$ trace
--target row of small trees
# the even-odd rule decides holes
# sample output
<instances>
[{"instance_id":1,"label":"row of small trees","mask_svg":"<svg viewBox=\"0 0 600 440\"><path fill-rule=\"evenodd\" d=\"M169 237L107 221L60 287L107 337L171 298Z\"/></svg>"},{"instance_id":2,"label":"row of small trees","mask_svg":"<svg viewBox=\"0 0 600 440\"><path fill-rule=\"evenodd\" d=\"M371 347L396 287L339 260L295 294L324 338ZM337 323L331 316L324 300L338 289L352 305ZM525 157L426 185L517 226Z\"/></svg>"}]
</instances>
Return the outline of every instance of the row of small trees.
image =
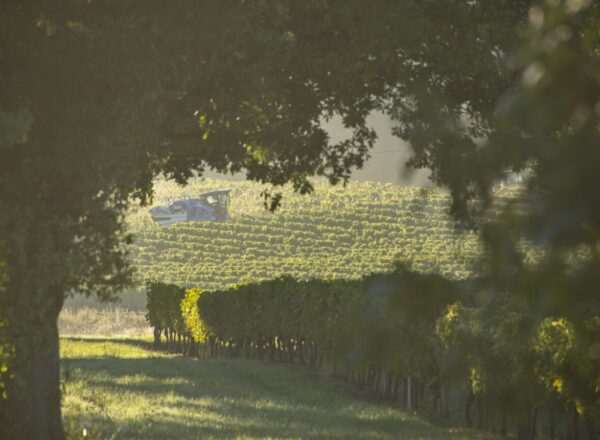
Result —
<instances>
[{"instance_id":1,"label":"row of small trees","mask_svg":"<svg viewBox=\"0 0 600 440\"><path fill-rule=\"evenodd\" d=\"M154 348L160 348L163 334L165 338L167 346L170 350L181 350L189 341L181 313L181 302L185 296L185 289L173 284L167 284L160 282L150 282L146 283L147 305L148 311L146 315L147 320L154 329Z\"/></svg>"},{"instance_id":2,"label":"row of small trees","mask_svg":"<svg viewBox=\"0 0 600 440\"><path fill-rule=\"evenodd\" d=\"M538 436L576 439L585 432L592 440L598 428L600 406L598 373L594 368L594 342L580 336L575 325L563 318L538 318L525 302L508 294L485 295L477 282L452 282L438 276L419 274L400 268L391 275L367 277L356 281L297 280L287 277L265 282L242 285L221 291L183 290L173 285L149 284L148 318L157 329L177 336L169 341L169 347L202 357L237 356L274 361L299 363L312 368L329 368L334 376L391 401L399 401L406 409L432 412L442 417L457 417L462 413L468 425L490 430L506 435L514 431L519 439L532 439ZM593 319L584 325L600 333L600 320Z\"/></svg>"}]
</instances>

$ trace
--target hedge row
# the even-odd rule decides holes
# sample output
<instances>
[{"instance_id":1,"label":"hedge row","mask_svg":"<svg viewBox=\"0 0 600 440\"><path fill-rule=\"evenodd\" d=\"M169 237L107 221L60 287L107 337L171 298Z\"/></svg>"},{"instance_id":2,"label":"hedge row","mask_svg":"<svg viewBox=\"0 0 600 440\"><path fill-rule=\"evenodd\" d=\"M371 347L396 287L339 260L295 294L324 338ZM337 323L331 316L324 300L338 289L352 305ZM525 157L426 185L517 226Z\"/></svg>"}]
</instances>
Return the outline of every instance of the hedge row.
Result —
<instances>
[{"instance_id":1,"label":"hedge row","mask_svg":"<svg viewBox=\"0 0 600 440\"><path fill-rule=\"evenodd\" d=\"M182 313L188 335L203 346L202 357L229 356L243 356L274 361L297 362L316 369L324 363L331 367L334 375L380 394L391 400L402 400L408 408L422 406L429 393L427 389L437 374L435 358L438 347L434 339L435 323L445 306L457 300L460 290L457 284L435 275L418 274L400 268L391 275L366 277L360 280L340 280L332 281L316 280L300 281L287 277L259 283L241 285L221 291L188 290L182 304ZM448 402L438 397L434 402L437 411L442 412Z\"/></svg>"},{"instance_id":2,"label":"hedge row","mask_svg":"<svg viewBox=\"0 0 600 440\"><path fill-rule=\"evenodd\" d=\"M313 366L321 362L323 357L333 359L345 351L353 337L353 323L357 321L360 310L365 306L365 299L362 293L362 281L297 281L287 276L275 280L254 284L242 285L223 291L204 292L197 289L188 290L183 310L184 318L191 335L196 341L205 343L205 356L214 356L224 351L231 355L236 355L243 351L247 356L264 357L293 361L297 358Z\"/></svg>"},{"instance_id":3,"label":"hedge row","mask_svg":"<svg viewBox=\"0 0 600 440\"><path fill-rule=\"evenodd\" d=\"M584 323L571 323L563 317L545 318L522 298L506 293L492 293L479 288L479 282L452 282L438 276L419 274L400 268L392 274L368 277L355 281L300 281L287 277L265 282L237 286L223 291L187 290L184 297L175 286L149 289L165 295L170 291L178 300L149 301L149 308L161 307L162 320L155 320L161 329L171 328L183 338L183 351L204 357L237 356L303 364L312 368L327 366L336 378L350 382L365 390L402 403L406 409L433 411L442 416L462 414L469 425L505 434L515 433L519 439L527 440L540 436L578 439L584 428L589 439L595 437L600 419L600 380L597 367L600 356L592 350L600 334L600 317L595 317Z\"/></svg>"},{"instance_id":4,"label":"hedge row","mask_svg":"<svg viewBox=\"0 0 600 440\"><path fill-rule=\"evenodd\" d=\"M190 349L193 344L193 340L189 337L189 333L186 328L181 311L181 305L186 295L185 289L173 284L167 284L155 281L146 283L147 309L146 319L154 329L154 348L160 348L161 344L161 336L164 334L168 348L174 351L186 351Z\"/></svg>"}]
</instances>

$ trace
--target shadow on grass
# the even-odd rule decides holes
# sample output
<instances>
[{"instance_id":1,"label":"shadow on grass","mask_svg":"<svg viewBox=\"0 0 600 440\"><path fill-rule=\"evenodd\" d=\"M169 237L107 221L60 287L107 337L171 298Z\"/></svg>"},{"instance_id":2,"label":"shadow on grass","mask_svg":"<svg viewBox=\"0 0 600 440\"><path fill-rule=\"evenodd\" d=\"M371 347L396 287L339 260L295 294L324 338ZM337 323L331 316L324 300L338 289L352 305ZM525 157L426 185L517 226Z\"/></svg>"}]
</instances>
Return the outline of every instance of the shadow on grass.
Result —
<instances>
[{"instance_id":1,"label":"shadow on grass","mask_svg":"<svg viewBox=\"0 0 600 440\"><path fill-rule=\"evenodd\" d=\"M129 347L139 348L147 350L153 350L153 344L152 340L148 339L134 338L123 338L91 337L87 336L83 337L73 336L62 336L61 339L72 342L99 343L107 343Z\"/></svg>"},{"instance_id":2,"label":"shadow on grass","mask_svg":"<svg viewBox=\"0 0 600 440\"><path fill-rule=\"evenodd\" d=\"M91 388L99 406L108 410L94 417L101 423L119 429L115 438L176 439L214 438L219 439L242 437L246 438L359 439L460 439L473 437L434 428L425 422L386 405L358 401L345 393L336 392L333 385L299 370L291 369L281 365L239 359L235 360L220 359L201 361L184 357L125 358L105 357L68 358L69 368L73 370L72 381L79 383L79 387L67 388L67 395ZM93 339L94 341L148 348L152 342L136 340ZM131 409L134 404L140 408L138 412ZM72 340L91 341L84 338L72 338Z\"/></svg>"}]
</instances>

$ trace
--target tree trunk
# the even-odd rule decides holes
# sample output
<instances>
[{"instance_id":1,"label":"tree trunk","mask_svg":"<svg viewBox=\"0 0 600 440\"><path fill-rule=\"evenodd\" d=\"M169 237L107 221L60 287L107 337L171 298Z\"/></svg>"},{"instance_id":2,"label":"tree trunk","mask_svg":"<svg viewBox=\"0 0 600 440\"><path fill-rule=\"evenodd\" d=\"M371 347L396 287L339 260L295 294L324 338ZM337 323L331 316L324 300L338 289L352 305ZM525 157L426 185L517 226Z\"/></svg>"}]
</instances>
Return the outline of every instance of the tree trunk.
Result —
<instances>
[{"instance_id":1,"label":"tree trunk","mask_svg":"<svg viewBox=\"0 0 600 440\"><path fill-rule=\"evenodd\" d=\"M586 422L588 434L588 440L596 440L596 436L594 431L594 421L593 416L588 413L586 417Z\"/></svg>"},{"instance_id":2,"label":"tree trunk","mask_svg":"<svg viewBox=\"0 0 600 440\"><path fill-rule=\"evenodd\" d=\"M450 415L449 412L449 408L446 390L445 384L444 386L443 382L440 386L440 392L441 406L442 416L447 419Z\"/></svg>"},{"instance_id":3,"label":"tree trunk","mask_svg":"<svg viewBox=\"0 0 600 440\"><path fill-rule=\"evenodd\" d=\"M154 336L153 349L157 349L160 347L161 337L162 330L159 328L155 326L154 329L153 334Z\"/></svg>"},{"instance_id":4,"label":"tree trunk","mask_svg":"<svg viewBox=\"0 0 600 440\"><path fill-rule=\"evenodd\" d=\"M578 432L578 415L577 410L574 404L569 407L567 414L567 419L566 430L567 428L566 438L569 440L578 440L579 437Z\"/></svg>"},{"instance_id":5,"label":"tree trunk","mask_svg":"<svg viewBox=\"0 0 600 440\"><path fill-rule=\"evenodd\" d=\"M412 392L411 380L410 376L408 376L405 381L406 395L406 409L409 411L413 410L412 409L412 399L411 390Z\"/></svg>"},{"instance_id":6,"label":"tree trunk","mask_svg":"<svg viewBox=\"0 0 600 440\"><path fill-rule=\"evenodd\" d=\"M470 389L466 404L465 411L465 419L468 427L473 427L473 424L471 416L471 408L473 403L475 399L475 396L472 390Z\"/></svg>"},{"instance_id":7,"label":"tree trunk","mask_svg":"<svg viewBox=\"0 0 600 440\"><path fill-rule=\"evenodd\" d=\"M529 439L532 440L536 439L537 431L537 421L539 412L539 408L536 406L533 410Z\"/></svg>"},{"instance_id":8,"label":"tree trunk","mask_svg":"<svg viewBox=\"0 0 600 440\"><path fill-rule=\"evenodd\" d=\"M304 340L300 339L298 342L297 347L297 355L301 364L306 365L307 363L304 356ZM335 362L334 365L335 367Z\"/></svg>"},{"instance_id":9,"label":"tree trunk","mask_svg":"<svg viewBox=\"0 0 600 440\"><path fill-rule=\"evenodd\" d=\"M577 409L575 405L573 405L572 410L573 430L573 438L574 440L578 440L579 439L578 418L578 414Z\"/></svg>"},{"instance_id":10,"label":"tree trunk","mask_svg":"<svg viewBox=\"0 0 600 440\"><path fill-rule=\"evenodd\" d=\"M14 328L15 336L10 338L15 350L13 366L14 379L7 384L8 399L0 404L0 437L4 440L64 440L64 433L61 416L59 341L57 322L63 299L62 293L46 299L36 308L27 306L10 321L15 321L19 328Z\"/></svg>"},{"instance_id":11,"label":"tree trunk","mask_svg":"<svg viewBox=\"0 0 600 440\"><path fill-rule=\"evenodd\" d=\"M502 407L501 424L501 436L502 438L506 438L508 434L507 412L507 411L505 406L503 403Z\"/></svg>"},{"instance_id":12,"label":"tree trunk","mask_svg":"<svg viewBox=\"0 0 600 440\"><path fill-rule=\"evenodd\" d=\"M477 429L484 429L484 408L483 401L481 395L476 396L477 408L477 423L476 425Z\"/></svg>"},{"instance_id":13,"label":"tree trunk","mask_svg":"<svg viewBox=\"0 0 600 440\"><path fill-rule=\"evenodd\" d=\"M531 408L528 405L521 415L518 422L517 431L517 436L518 440L532 440L535 436L536 432L537 414L538 410L537 407Z\"/></svg>"},{"instance_id":14,"label":"tree trunk","mask_svg":"<svg viewBox=\"0 0 600 440\"><path fill-rule=\"evenodd\" d=\"M392 398L392 402L396 402L398 399L399 392L401 383L401 377L400 375L396 373L394 380L394 388Z\"/></svg>"}]
</instances>

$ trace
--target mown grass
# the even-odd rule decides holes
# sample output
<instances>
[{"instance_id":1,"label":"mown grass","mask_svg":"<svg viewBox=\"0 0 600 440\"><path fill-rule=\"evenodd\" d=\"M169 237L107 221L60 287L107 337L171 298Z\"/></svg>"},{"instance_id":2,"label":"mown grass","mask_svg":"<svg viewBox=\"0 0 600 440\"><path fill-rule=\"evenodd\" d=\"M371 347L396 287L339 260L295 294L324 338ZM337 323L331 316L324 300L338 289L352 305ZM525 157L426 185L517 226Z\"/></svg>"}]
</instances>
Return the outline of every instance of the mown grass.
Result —
<instances>
[{"instance_id":1,"label":"mown grass","mask_svg":"<svg viewBox=\"0 0 600 440\"><path fill-rule=\"evenodd\" d=\"M388 405L364 401L343 390L338 390L327 378L287 365L236 359L199 360L151 351L149 339L97 339L61 338L64 391L63 411L70 428L95 432L94 438L135 439L362 439L447 439L456 440L482 438L477 432L437 428L416 416L404 413Z\"/></svg>"}]
</instances>

